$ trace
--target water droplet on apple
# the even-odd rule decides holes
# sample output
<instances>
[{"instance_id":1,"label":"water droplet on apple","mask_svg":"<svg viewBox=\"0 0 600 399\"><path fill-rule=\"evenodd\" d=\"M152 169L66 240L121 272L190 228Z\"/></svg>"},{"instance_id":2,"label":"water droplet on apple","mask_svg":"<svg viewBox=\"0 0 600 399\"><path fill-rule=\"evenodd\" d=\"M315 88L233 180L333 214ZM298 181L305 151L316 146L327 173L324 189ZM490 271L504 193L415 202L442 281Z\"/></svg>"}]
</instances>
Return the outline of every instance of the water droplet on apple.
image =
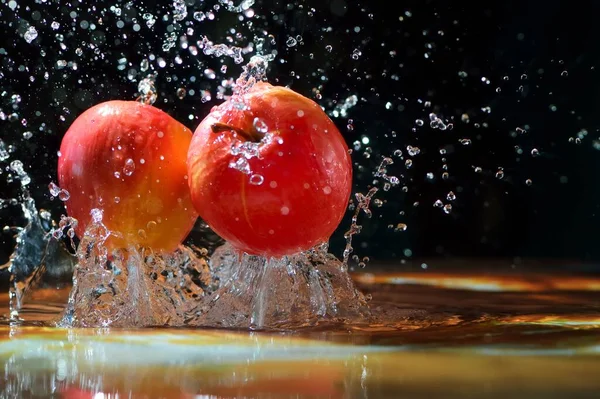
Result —
<instances>
[{"instance_id":1,"label":"water droplet on apple","mask_svg":"<svg viewBox=\"0 0 600 399\"><path fill-rule=\"evenodd\" d=\"M268 132L268 127L266 123L261 119L257 117L258 118L254 118L253 123L254 129L258 132L264 134Z\"/></svg>"},{"instance_id":2,"label":"water droplet on apple","mask_svg":"<svg viewBox=\"0 0 600 399\"><path fill-rule=\"evenodd\" d=\"M254 185L262 185L263 181L264 183L264 178L262 175L258 174L252 174L250 178L250 183Z\"/></svg>"},{"instance_id":3,"label":"water droplet on apple","mask_svg":"<svg viewBox=\"0 0 600 399\"><path fill-rule=\"evenodd\" d=\"M127 176L131 176L133 173L135 169L135 161L134 163L133 159L130 158L125 161L125 164L123 168L123 173Z\"/></svg>"}]
</instances>

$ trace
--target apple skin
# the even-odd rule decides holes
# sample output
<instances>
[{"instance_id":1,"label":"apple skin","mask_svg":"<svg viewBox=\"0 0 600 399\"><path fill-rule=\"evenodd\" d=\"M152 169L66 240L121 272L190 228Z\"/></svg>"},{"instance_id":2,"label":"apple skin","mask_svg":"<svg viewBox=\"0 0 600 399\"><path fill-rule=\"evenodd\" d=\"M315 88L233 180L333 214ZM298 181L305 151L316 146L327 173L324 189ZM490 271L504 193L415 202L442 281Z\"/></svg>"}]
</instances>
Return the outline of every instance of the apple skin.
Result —
<instances>
[{"instance_id":1,"label":"apple skin","mask_svg":"<svg viewBox=\"0 0 600 399\"><path fill-rule=\"evenodd\" d=\"M239 97L234 96L212 110L196 129L188 154L188 174L192 200L201 218L220 236L238 249L250 254L272 257L279 257L304 251L322 243L327 242L346 212L352 184L352 164L347 145L335 125L315 102L287 88L260 82ZM231 148L246 140L243 131L258 138L255 120L266 124L274 139L258 147L259 156L247 159L251 174L263 176L262 184L252 184L250 175L230 166L241 155L233 155ZM215 124L233 127L239 131L222 129L218 132L212 131Z\"/></svg>"},{"instance_id":2,"label":"apple skin","mask_svg":"<svg viewBox=\"0 0 600 399\"><path fill-rule=\"evenodd\" d=\"M198 216L191 202L187 180L186 156L192 136L190 130L164 112L152 106L134 101L121 101L115 100L101 103L85 111L71 125L62 140L58 165L58 178L61 188L67 190L70 196L65 205L69 215L77 219L76 233L81 238L91 220L90 211L95 208L103 210L103 223L112 233L105 243L109 250L139 245L158 250L175 250L192 228Z\"/></svg>"}]
</instances>

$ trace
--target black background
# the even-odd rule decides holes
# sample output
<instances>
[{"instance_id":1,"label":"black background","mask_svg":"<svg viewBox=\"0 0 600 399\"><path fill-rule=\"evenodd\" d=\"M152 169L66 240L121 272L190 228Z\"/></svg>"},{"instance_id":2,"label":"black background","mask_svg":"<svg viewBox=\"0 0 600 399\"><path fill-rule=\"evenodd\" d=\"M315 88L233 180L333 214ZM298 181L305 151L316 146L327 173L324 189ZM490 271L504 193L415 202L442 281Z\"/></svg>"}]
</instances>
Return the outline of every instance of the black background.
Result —
<instances>
[{"instance_id":1,"label":"black background","mask_svg":"<svg viewBox=\"0 0 600 399\"><path fill-rule=\"evenodd\" d=\"M190 27L189 44L205 35L215 43L225 43L230 35L234 45L247 46L256 36L266 38L265 49L278 52L268 71L269 82L286 85L322 104L328 113L353 94L359 100L346 117L332 117L352 148L366 137L370 143L354 150L356 192L366 193L373 183L373 174L384 155L395 159L387 174L399 177L402 184L376 195L382 206L372 205L373 217L360 216L363 232L354 240L357 255L371 257L371 262L423 258L546 258L582 261L600 261L598 231L600 154L596 148L600 86L598 1L503 1L481 2L451 1L301 1L293 3L256 0L254 18L238 21L238 14L222 9L215 13L215 19L198 22L192 17L195 11L208 11L215 2L188 1L188 18L174 26L169 2L139 1L128 7L126 2L19 2L15 10L1 3L0 42L0 109L7 115L16 112L16 121L0 120L0 139L15 148L8 160L0 163L0 199L20 196L20 181L7 183L10 162L19 158L32 178L29 188L39 207L49 209L57 220L63 210L58 200L50 200L47 185L56 178L57 153L62 135L77 115L92 104L111 99L134 99L139 79L156 69L159 106L193 130L217 101L216 90L222 79L238 77L242 67L230 58L192 54L178 45L165 52L161 46L172 27L178 39ZM20 208L5 202L0 212L1 226L23 225ZM10 229L1 234L0 264L6 261L14 243ZM343 232L349 228L350 211L332 240L332 252L342 254ZM149 72L140 73L140 62L151 54L164 58L167 65L162 69L153 61ZM442 131L428 126L431 111L454 127ZM22 36L30 24L40 33L30 44ZM448 214L432 205L438 199L454 208ZM148 28L143 13L157 15L156 24ZM203 104L199 90L211 90L212 100ZM77 63L77 69L56 67L59 60ZM180 87L196 92L181 99L175 94ZM214 68L218 79L206 79L203 69ZM408 145L421 149L419 155L407 156ZM294 47L286 46L289 36L302 38ZM82 27L82 21L96 24L96 30ZM20 104L11 104L13 93L21 96ZM406 232L389 228L405 222ZM133 81L126 76L132 68L138 71ZM121 58L126 58L124 71L117 68ZM457 198L450 202L445 197L452 190ZM50 26L53 20L62 24L56 31ZM399 148L405 159L391 156ZM34 132L31 139L22 138L25 131ZM120 17L109 7L121 7ZM406 159L412 159L412 168L405 168ZM223 63L229 68L225 74L219 71ZM447 164L448 179L441 177ZM500 167L505 177L496 177ZM469 123L460 119L468 113ZM182 63L173 62L178 54Z\"/></svg>"}]
</instances>

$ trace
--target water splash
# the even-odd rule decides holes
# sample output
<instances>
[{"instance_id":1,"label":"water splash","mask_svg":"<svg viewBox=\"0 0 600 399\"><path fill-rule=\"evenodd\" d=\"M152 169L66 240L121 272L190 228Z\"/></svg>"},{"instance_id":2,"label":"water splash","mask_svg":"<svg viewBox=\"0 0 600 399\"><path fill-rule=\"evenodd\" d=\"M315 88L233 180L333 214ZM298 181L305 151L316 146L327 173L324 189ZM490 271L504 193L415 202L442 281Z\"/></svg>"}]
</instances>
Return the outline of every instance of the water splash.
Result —
<instances>
[{"instance_id":1,"label":"water splash","mask_svg":"<svg viewBox=\"0 0 600 399\"><path fill-rule=\"evenodd\" d=\"M173 326L185 325L186 315L195 308L198 299L205 295L205 291L211 292L214 287L206 259L203 252L182 246L173 253L156 253L147 248L130 248L126 250L117 250L109 254L103 244L111 233L102 222L102 212L96 208L93 212L92 222L86 231L77 251L77 263L73 277L73 287L65 310L58 323L61 327L131 327L168 325Z\"/></svg>"},{"instance_id":2,"label":"water splash","mask_svg":"<svg viewBox=\"0 0 600 399\"><path fill-rule=\"evenodd\" d=\"M236 6L232 0L219 0L219 3L223 5L228 11L233 12L239 13L247 10L254 5L255 1L256 0L243 0Z\"/></svg>"},{"instance_id":3,"label":"water splash","mask_svg":"<svg viewBox=\"0 0 600 399\"><path fill-rule=\"evenodd\" d=\"M74 269L75 259L68 251L63 243L53 238L51 232L53 224L48 212L38 212L33 199L26 191L21 204L22 210L27 222L25 228L15 228L18 232L16 236L16 247L8 262L4 265L0 266L0 270L7 270L10 274L9 300L10 304L10 320L17 323L20 319L19 312L23 307L26 294L41 281L45 274L55 277L60 277L70 275Z\"/></svg>"},{"instance_id":4,"label":"water splash","mask_svg":"<svg viewBox=\"0 0 600 399\"><path fill-rule=\"evenodd\" d=\"M78 250L72 289L67 306L58 323L62 327L202 326L207 327L264 329L292 329L325 324L355 323L367 321L370 315L365 297L355 288L345 265L327 251L326 246L279 259L254 256L239 252L227 244L219 247L209 260L208 251L182 246L173 253L156 253L144 248L131 248L126 251L119 250L108 255L103 244L110 234L102 222L100 212L96 212L94 221L87 230Z\"/></svg>"},{"instance_id":5,"label":"water splash","mask_svg":"<svg viewBox=\"0 0 600 399\"><path fill-rule=\"evenodd\" d=\"M348 97L342 102L336 105L334 109L330 113L330 115L336 118L339 117L347 117L350 109L358 104L358 97L353 94Z\"/></svg>"},{"instance_id":6,"label":"water splash","mask_svg":"<svg viewBox=\"0 0 600 399\"><path fill-rule=\"evenodd\" d=\"M218 249L211 258L210 265L221 282L221 287L205 299L190 321L190 325L229 328L270 329L293 329L326 324L354 323L367 321L370 315L365 297L356 289L344 265L334 256L326 252L326 247L314 249L310 251L280 258L268 258L240 253L227 244Z\"/></svg>"},{"instance_id":7,"label":"water splash","mask_svg":"<svg viewBox=\"0 0 600 399\"><path fill-rule=\"evenodd\" d=\"M58 323L61 327L98 327L195 326L229 328L272 329L293 329L326 324L359 323L369 321L370 313L366 299L355 287L344 265L332 255L321 249L278 259L241 254L227 244L217 249L208 263L205 252L182 246L172 254L157 254L145 249L116 253L107 260L98 249L97 237L102 235L102 226L97 225L86 234L78 253L78 259L68 304Z\"/></svg>"},{"instance_id":8,"label":"water splash","mask_svg":"<svg viewBox=\"0 0 600 399\"><path fill-rule=\"evenodd\" d=\"M176 21L183 21L187 16L188 12L187 10L187 6L185 0L174 0L172 5L173 7L173 20Z\"/></svg>"},{"instance_id":9,"label":"water splash","mask_svg":"<svg viewBox=\"0 0 600 399\"><path fill-rule=\"evenodd\" d=\"M354 209L354 213L352 217L350 229L343 235L346 240L346 245L343 254L343 264L346 269L347 267L350 254L353 252L352 241L353 236L360 233L362 226L358 224L358 216L362 210L369 218L373 215L370 209L370 203L372 199L379 190L377 187L372 187L366 194L356 193L355 196L357 203Z\"/></svg>"},{"instance_id":10,"label":"water splash","mask_svg":"<svg viewBox=\"0 0 600 399\"><path fill-rule=\"evenodd\" d=\"M236 64L241 64L243 61L243 55L244 49L240 47L223 44L215 44L205 36L197 43L198 47L202 49L205 55L213 55L217 57L227 56L232 58Z\"/></svg>"},{"instance_id":11,"label":"water splash","mask_svg":"<svg viewBox=\"0 0 600 399\"><path fill-rule=\"evenodd\" d=\"M274 139L274 134L270 132L270 128L266 122L259 118L255 118L253 122L254 131L262 136L259 142L245 141L236 141L231 145L230 152L235 158L230 162L229 167L237 170L249 176L251 185L260 185L265 180L262 176L254 173L250 166L248 160L254 158L260 158L260 148L271 143ZM236 109L243 110L248 108L244 95L258 82L267 80L266 76L269 63L276 56L272 55L254 55L247 64L243 66L243 72L236 81L233 90L233 96L220 106L222 107L232 107Z\"/></svg>"},{"instance_id":12,"label":"water splash","mask_svg":"<svg viewBox=\"0 0 600 399\"><path fill-rule=\"evenodd\" d=\"M234 96L241 96L250 90L254 84L260 81L266 81L267 70L270 62L275 59L275 54L270 54L266 55L256 55L252 56L248 63L243 66L243 71L235 83L234 92Z\"/></svg>"},{"instance_id":13,"label":"water splash","mask_svg":"<svg viewBox=\"0 0 600 399\"><path fill-rule=\"evenodd\" d=\"M5 161L10 157L10 155L5 143L1 138L0 141L0 162Z\"/></svg>"}]
</instances>

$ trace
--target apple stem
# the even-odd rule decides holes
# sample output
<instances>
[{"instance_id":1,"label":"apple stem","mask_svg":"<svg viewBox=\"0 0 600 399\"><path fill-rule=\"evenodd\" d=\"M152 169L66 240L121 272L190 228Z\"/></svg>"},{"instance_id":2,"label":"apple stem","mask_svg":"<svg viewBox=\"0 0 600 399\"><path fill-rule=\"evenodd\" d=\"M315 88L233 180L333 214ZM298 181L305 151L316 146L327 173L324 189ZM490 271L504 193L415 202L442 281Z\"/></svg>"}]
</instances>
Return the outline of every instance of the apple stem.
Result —
<instances>
[{"instance_id":1,"label":"apple stem","mask_svg":"<svg viewBox=\"0 0 600 399\"><path fill-rule=\"evenodd\" d=\"M213 133L218 133L226 131L233 131L239 135L247 141L249 141L257 143L261 141L262 137L258 132L254 131L248 132L239 128L223 123L218 122L211 125L211 130L212 128Z\"/></svg>"}]
</instances>

